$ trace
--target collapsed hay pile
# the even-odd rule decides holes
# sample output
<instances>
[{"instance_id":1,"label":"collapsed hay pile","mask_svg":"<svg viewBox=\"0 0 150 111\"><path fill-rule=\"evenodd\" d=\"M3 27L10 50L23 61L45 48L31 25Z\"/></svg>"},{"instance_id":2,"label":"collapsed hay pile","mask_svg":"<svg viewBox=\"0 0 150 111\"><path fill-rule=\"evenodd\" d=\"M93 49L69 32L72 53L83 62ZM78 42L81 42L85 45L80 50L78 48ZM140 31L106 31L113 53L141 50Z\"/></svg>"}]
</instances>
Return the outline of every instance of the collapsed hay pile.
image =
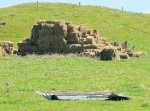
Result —
<instances>
[{"instance_id":1,"label":"collapsed hay pile","mask_svg":"<svg viewBox=\"0 0 150 111\"><path fill-rule=\"evenodd\" d=\"M13 47L13 43L9 41L0 41L0 56L10 55L11 54L16 52L16 51Z\"/></svg>"},{"instance_id":2,"label":"collapsed hay pile","mask_svg":"<svg viewBox=\"0 0 150 111\"><path fill-rule=\"evenodd\" d=\"M91 57L97 57L101 59L102 60L124 59L125 59L136 56L144 54L143 52L139 53L138 54L133 52L133 48L129 47L129 46L127 42L119 43L115 42L113 43L109 43L106 38L99 37L99 35L98 31L94 29L92 30L87 29L84 25L76 26L69 22L61 21L38 21L33 27L31 33L31 38L26 39L21 42L18 43L18 55L36 54L55 53L78 53L81 55L83 55Z\"/></svg>"}]
</instances>

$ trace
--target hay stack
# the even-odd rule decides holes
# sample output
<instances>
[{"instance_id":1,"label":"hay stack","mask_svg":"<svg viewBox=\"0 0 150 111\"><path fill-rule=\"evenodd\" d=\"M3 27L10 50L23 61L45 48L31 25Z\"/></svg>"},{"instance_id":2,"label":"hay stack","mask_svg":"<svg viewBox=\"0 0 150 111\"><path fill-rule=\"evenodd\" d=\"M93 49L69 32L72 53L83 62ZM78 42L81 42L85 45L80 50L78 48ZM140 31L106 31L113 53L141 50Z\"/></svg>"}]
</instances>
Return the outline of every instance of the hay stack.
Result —
<instances>
[{"instance_id":1,"label":"hay stack","mask_svg":"<svg viewBox=\"0 0 150 111\"><path fill-rule=\"evenodd\" d=\"M129 45L127 41L121 43L117 42L109 43L107 39L102 37L99 37L99 33L97 30L93 29L87 29L84 25L76 26L69 22L61 21L38 21L33 27L31 31L31 38L26 39L21 42L18 43L18 55L22 55L31 54L36 53L34 54L54 53L78 53L82 55L93 57L97 57L101 59L102 60L113 60L117 58L123 59L127 59L131 57L138 57L145 54L139 53L135 53L133 52L133 48Z\"/></svg>"},{"instance_id":2,"label":"hay stack","mask_svg":"<svg viewBox=\"0 0 150 111\"><path fill-rule=\"evenodd\" d=\"M0 41L0 46L1 52L0 50L1 54L2 55L11 54L13 53L13 43L9 41ZM4 53L5 54L3 54L3 53Z\"/></svg>"},{"instance_id":3,"label":"hay stack","mask_svg":"<svg viewBox=\"0 0 150 111\"><path fill-rule=\"evenodd\" d=\"M95 32L97 31L93 30L91 31L94 31L88 34L86 33L89 31L86 27L82 25L78 27L73 25L72 23L63 21L40 21L33 25L33 27L31 33L31 38L27 39L26 38L23 42L19 42L18 45L18 47L19 55L23 53L29 54L36 53L52 53L50 52L59 53L79 53L83 51L83 43L86 44L94 44L95 42L95 36L97 36ZM91 47L89 48L95 47L93 48L97 47L93 45L89 46L87 46L84 48ZM83 40L84 38L84 42ZM75 45L76 44L78 45Z\"/></svg>"}]
</instances>

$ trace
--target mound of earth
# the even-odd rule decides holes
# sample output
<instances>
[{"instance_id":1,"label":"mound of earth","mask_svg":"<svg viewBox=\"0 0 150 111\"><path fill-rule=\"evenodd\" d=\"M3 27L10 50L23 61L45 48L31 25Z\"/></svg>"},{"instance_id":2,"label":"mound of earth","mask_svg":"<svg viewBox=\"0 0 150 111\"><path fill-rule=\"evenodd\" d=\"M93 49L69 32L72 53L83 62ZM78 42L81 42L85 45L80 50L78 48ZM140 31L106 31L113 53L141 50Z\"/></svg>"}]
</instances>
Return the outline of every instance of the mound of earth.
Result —
<instances>
[{"instance_id":1,"label":"mound of earth","mask_svg":"<svg viewBox=\"0 0 150 111\"><path fill-rule=\"evenodd\" d=\"M69 22L61 21L38 21L33 27L31 33L31 37L23 40L23 41L18 43L18 55L37 54L61 53L65 54L72 53L77 53L81 55L100 58L102 60L126 59L127 59L131 57L137 57L145 55L145 53L144 52L140 52L136 53L134 52L132 46L131 48L127 41L120 43L116 42L112 43L109 43L106 38L100 37L98 31L95 29L89 29L86 27L82 25L78 26L76 26Z\"/></svg>"}]
</instances>

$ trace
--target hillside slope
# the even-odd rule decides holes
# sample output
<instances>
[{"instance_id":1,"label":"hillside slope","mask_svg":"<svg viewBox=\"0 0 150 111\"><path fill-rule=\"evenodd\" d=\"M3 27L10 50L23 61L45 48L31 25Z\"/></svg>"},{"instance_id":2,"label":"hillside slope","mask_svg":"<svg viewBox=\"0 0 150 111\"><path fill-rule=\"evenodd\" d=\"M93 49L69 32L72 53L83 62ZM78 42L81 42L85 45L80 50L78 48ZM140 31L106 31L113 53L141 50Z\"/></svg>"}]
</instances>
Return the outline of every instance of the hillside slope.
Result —
<instances>
[{"instance_id":1,"label":"hillside slope","mask_svg":"<svg viewBox=\"0 0 150 111\"><path fill-rule=\"evenodd\" d=\"M0 21L2 21L6 22L6 26L0 28L0 40L10 40L16 43L24 38L29 37L30 37L31 29L33 24L34 24L39 20L61 20L70 21L77 25L82 24L84 24L88 26L86 27L98 29L101 33L102 36L106 37L111 41L122 41L127 40L129 41L136 46L138 46L136 48L149 51L148 50L144 45L148 46L150 45L147 41L149 40L150 32L150 15L138 14L131 13L127 12L123 12L118 10L110 9L101 7L87 6L80 6L68 4L54 4L43 3L39 4L24 4L11 7L2 9L0 9Z\"/></svg>"}]
</instances>

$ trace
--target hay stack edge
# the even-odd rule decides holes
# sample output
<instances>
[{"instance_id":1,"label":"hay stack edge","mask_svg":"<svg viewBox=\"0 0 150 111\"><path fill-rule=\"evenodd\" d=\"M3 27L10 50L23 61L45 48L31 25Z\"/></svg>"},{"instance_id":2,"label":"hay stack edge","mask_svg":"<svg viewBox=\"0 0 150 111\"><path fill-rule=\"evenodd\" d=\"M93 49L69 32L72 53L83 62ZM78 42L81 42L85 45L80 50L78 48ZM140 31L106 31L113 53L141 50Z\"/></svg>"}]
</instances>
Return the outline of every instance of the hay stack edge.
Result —
<instances>
[{"instance_id":1,"label":"hay stack edge","mask_svg":"<svg viewBox=\"0 0 150 111\"><path fill-rule=\"evenodd\" d=\"M135 52L133 51L133 47L130 46L127 41L120 43L116 42L112 43L109 43L106 38L100 37L98 31L94 29L91 30L86 28L84 25L76 26L69 22L61 21L38 21L33 27L31 33L31 37L23 40L23 41L18 43L18 55L22 55L23 56L29 54L44 54L59 53L64 54L73 53L78 54L83 56L94 57L104 60L127 59L133 57L138 57L146 55L144 52Z\"/></svg>"}]
</instances>

